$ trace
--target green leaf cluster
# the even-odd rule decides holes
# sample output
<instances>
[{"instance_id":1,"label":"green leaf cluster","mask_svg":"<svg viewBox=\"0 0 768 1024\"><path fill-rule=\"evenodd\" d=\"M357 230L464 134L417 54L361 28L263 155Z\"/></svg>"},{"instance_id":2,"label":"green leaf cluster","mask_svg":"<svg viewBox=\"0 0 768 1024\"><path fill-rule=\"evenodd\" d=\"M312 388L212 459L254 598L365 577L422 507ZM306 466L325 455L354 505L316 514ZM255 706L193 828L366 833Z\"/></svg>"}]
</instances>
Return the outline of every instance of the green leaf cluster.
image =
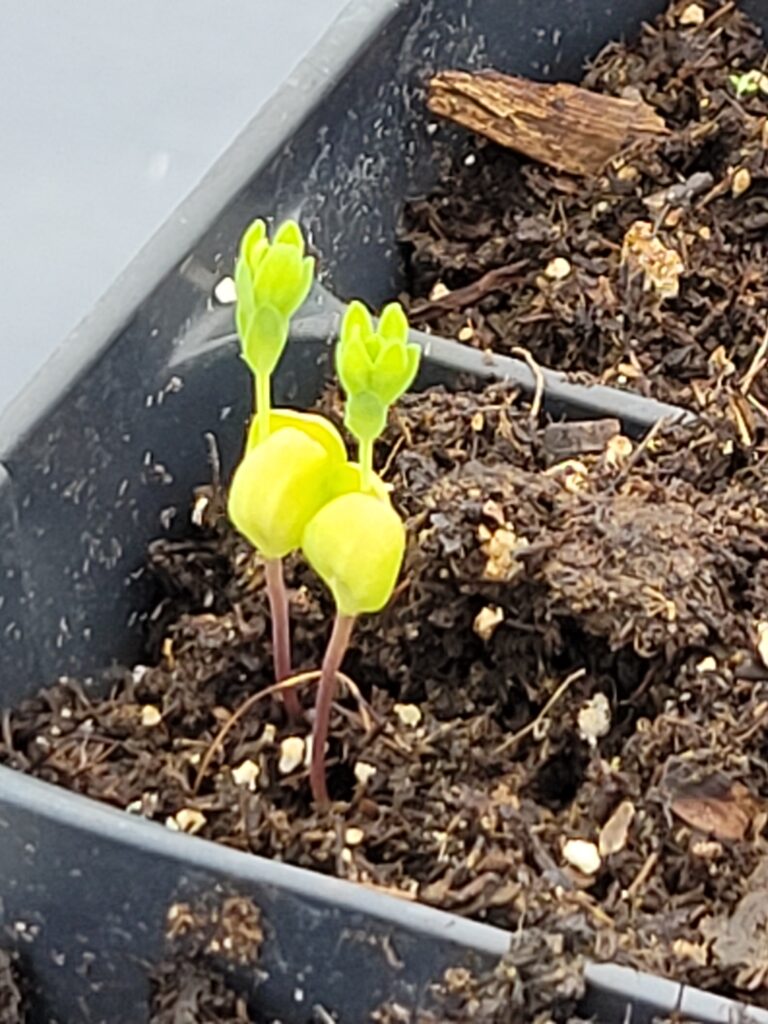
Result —
<instances>
[{"instance_id":1,"label":"green leaf cluster","mask_svg":"<svg viewBox=\"0 0 768 1024\"><path fill-rule=\"evenodd\" d=\"M314 258L305 255L305 244L299 224L288 220L279 227L272 242L268 238L264 220L256 220L244 234L235 268L236 308L236 323L245 361L254 373L268 375L274 371L287 342L290 319L309 294L314 274Z\"/></svg>"},{"instance_id":2,"label":"green leaf cluster","mask_svg":"<svg viewBox=\"0 0 768 1024\"><path fill-rule=\"evenodd\" d=\"M281 226L270 243L263 220L252 224L243 237L236 266L236 321L245 360L256 378L260 407L249 429L245 452L231 483L227 510L234 526L266 559L280 559L298 548L330 589L342 615L379 611L390 598L400 570L405 548L405 529L383 482L368 465L351 461L337 429L321 415L269 407L269 377L276 368L288 338L290 318L306 298L314 275L314 261L306 255L301 229L292 221ZM346 395L345 423L354 437L362 443L370 460L371 444L385 426L388 407L412 384L418 368L420 348L408 342L408 321L397 302L385 307L376 330L366 306L355 300L345 316L336 355L337 370Z\"/></svg>"},{"instance_id":3,"label":"green leaf cluster","mask_svg":"<svg viewBox=\"0 0 768 1024\"><path fill-rule=\"evenodd\" d=\"M355 300L349 306L342 323L340 339L336 352L337 373L346 395L345 424L352 435L362 442L373 441L383 432L386 422L387 410L412 384L418 370L420 355L419 346L408 343L409 325L400 303L392 303L386 306L375 329L367 307Z\"/></svg>"}]
</instances>

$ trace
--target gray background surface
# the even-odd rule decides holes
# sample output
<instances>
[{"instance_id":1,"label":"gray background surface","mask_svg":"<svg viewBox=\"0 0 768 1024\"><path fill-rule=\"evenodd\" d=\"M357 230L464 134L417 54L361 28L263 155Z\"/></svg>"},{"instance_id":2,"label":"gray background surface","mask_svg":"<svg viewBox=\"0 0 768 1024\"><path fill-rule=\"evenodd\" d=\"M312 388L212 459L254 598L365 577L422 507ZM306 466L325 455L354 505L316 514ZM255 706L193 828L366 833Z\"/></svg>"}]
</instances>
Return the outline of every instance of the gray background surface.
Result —
<instances>
[{"instance_id":1,"label":"gray background surface","mask_svg":"<svg viewBox=\"0 0 768 1024\"><path fill-rule=\"evenodd\" d=\"M50 0L0 1L0 251L0 274L4 285L0 310L0 407L5 406L68 333L326 29L347 0Z\"/></svg>"}]
</instances>

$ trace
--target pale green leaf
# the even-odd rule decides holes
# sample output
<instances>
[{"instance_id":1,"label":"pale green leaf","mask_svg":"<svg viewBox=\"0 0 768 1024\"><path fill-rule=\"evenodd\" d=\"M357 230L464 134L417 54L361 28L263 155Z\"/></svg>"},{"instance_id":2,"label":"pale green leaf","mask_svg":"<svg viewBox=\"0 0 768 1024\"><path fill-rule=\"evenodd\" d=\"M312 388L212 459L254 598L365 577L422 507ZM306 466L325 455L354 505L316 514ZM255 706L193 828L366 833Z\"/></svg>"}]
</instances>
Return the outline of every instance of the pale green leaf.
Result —
<instances>
[{"instance_id":1,"label":"pale green leaf","mask_svg":"<svg viewBox=\"0 0 768 1024\"><path fill-rule=\"evenodd\" d=\"M235 316L236 328L243 352L245 351L245 342L249 332L249 325L253 315L253 310L249 313L243 304L237 303L235 311Z\"/></svg>"},{"instance_id":2,"label":"pale green leaf","mask_svg":"<svg viewBox=\"0 0 768 1024\"><path fill-rule=\"evenodd\" d=\"M340 335L340 342L343 346L348 340L356 335L366 337L373 332L372 320L369 312L362 302L354 300L349 304L342 321Z\"/></svg>"},{"instance_id":3,"label":"pale green leaf","mask_svg":"<svg viewBox=\"0 0 768 1024\"><path fill-rule=\"evenodd\" d=\"M371 363L375 365L382 349L382 340L377 333L371 333L363 339Z\"/></svg>"},{"instance_id":4,"label":"pale green leaf","mask_svg":"<svg viewBox=\"0 0 768 1024\"><path fill-rule=\"evenodd\" d=\"M371 386L380 400L387 405L392 404L403 392L408 371L408 364L406 351L403 345L397 340L384 344L375 365Z\"/></svg>"},{"instance_id":5,"label":"pale green leaf","mask_svg":"<svg viewBox=\"0 0 768 1024\"><path fill-rule=\"evenodd\" d=\"M255 278L255 291L258 302L265 302L279 310L284 316L289 317L293 314L305 296L305 274L302 257L295 247L285 245L273 245L262 261Z\"/></svg>"},{"instance_id":6,"label":"pale green leaf","mask_svg":"<svg viewBox=\"0 0 768 1024\"><path fill-rule=\"evenodd\" d=\"M276 232L273 240L273 244L284 244L297 248L299 252L303 257L305 244L302 232L300 227L294 220L288 220L281 224Z\"/></svg>"},{"instance_id":7,"label":"pale green leaf","mask_svg":"<svg viewBox=\"0 0 768 1024\"><path fill-rule=\"evenodd\" d=\"M262 239L249 250L247 259L254 279L263 261L266 257L270 249L269 243L267 239Z\"/></svg>"},{"instance_id":8,"label":"pale green leaf","mask_svg":"<svg viewBox=\"0 0 768 1024\"><path fill-rule=\"evenodd\" d=\"M359 441L374 441L385 430L387 414L387 405L381 402L377 395L369 391L348 396L345 405L345 412L344 423L351 434Z\"/></svg>"},{"instance_id":9,"label":"pale green leaf","mask_svg":"<svg viewBox=\"0 0 768 1024\"><path fill-rule=\"evenodd\" d=\"M243 342L243 354L246 362L254 373L268 375L272 373L278 362L288 338L288 321L279 310L269 305L263 304L257 306L248 323Z\"/></svg>"},{"instance_id":10,"label":"pale green leaf","mask_svg":"<svg viewBox=\"0 0 768 1024\"><path fill-rule=\"evenodd\" d=\"M407 342L409 330L409 323L400 302L389 303L383 310L378 325L378 334L386 341L397 341L403 345Z\"/></svg>"},{"instance_id":11,"label":"pale green leaf","mask_svg":"<svg viewBox=\"0 0 768 1024\"><path fill-rule=\"evenodd\" d=\"M336 349L336 368L342 386L347 396L352 395L365 391L369 388L373 366L363 339L358 335L348 339L345 345L338 345Z\"/></svg>"},{"instance_id":12,"label":"pale green leaf","mask_svg":"<svg viewBox=\"0 0 768 1024\"><path fill-rule=\"evenodd\" d=\"M255 305L253 283L253 278L247 261L242 257L236 261L234 275L237 309L246 319L252 315Z\"/></svg>"},{"instance_id":13,"label":"pale green leaf","mask_svg":"<svg viewBox=\"0 0 768 1024\"><path fill-rule=\"evenodd\" d=\"M254 248L266 239L267 232L265 222L261 219L257 219L247 228L242 237L240 245L240 253L250 264L250 257Z\"/></svg>"}]
</instances>

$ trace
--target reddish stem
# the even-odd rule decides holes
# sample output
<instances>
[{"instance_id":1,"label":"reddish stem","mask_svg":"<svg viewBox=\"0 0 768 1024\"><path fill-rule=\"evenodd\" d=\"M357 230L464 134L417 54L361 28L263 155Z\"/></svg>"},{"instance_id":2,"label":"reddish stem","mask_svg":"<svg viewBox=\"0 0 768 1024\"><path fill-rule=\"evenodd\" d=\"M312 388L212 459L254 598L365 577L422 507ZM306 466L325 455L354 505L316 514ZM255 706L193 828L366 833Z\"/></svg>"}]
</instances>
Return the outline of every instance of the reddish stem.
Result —
<instances>
[{"instance_id":1,"label":"reddish stem","mask_svg":"<svg viewBox=\"0 0 768 1024\"><path fill-rule=\"evenodd\" d=\"M267 559L265 563L265 576L267 593L270 607L272 626L273 657L276 681L280 682L292 675L289 609L289 603L284 581L282 559ZM302 709L297 693L293 688L283 693L283 700L290 719L297 719L301 717Z\"/></svg>"},{"instance_id":2,"label":"reddish stem","mask_svg":"<svg viewBox=\"0 0 768 1024\"><path fill-rule=\"evenodd\" d=\"M355 620L354 616L341 615L337 613L324 657L316 699L315 714L312 736L312 748L310 772L310 782L313 798L318 805L328 804L328 796L325 766L325 749L329 728L331 709L336 690L337 676L349 643Z\"/></svg>"}]
</instances>

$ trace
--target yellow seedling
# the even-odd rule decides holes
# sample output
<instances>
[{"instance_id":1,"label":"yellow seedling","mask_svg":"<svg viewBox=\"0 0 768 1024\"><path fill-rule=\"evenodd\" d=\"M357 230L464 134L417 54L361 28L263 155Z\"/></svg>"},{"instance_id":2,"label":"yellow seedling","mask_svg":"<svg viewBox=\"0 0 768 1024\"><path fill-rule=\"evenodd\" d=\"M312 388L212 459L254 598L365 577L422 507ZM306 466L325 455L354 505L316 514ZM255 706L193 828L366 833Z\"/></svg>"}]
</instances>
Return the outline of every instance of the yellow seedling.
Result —
<instances>
[{"instance_id":1,"label":"yellow seedling","mask_svg":"<svg viewBox=\"0 0 768 1024\"><path fill-rule=\"evenodd\" d=\"M369 493L351 492L340 496L323 505L305 528L302 547L305 557L329 588L334 597L338 613L343 616L354 617L360 614L378 612L387 604L394 589L401 566L405 547L405 529L400 517L388 501Z\"/></svg>"},{"instance_id":2,"label":"yellow seedling","mask_svg":"<svg viewBox=\"0 0 768 1024\"><path fill-rule=\"evenodd\" d=\"M281 559L300 546L305 528L322 506L332 498L333 468L345 459L345 453L325 446L318 440L294 426L286 426L269 435L265 441L249 449L235 471L229 494L228 512L233 525L268 561Z\"/></svg>"},{"instance_id":3,"label":"yellow seedling","mask_svg":"<svg viewBox=\"0 0 768 1024\"><path fill-rule=\"evenodd\" d=\"M309 523L304 533L302 549L307 560L330 589L336 604L336 616L324 657L316 699L310 770L310 784L315 801L323 806L328 800L325 766L325 748L337 678L358 614L377 612L384 608L392 595L402 563L405 547L405 530L401 518L392 507L380 481L375 477L374 492L357 490L340 495L322 507Z\"/></svg>"},{"instance_id":4,"label":"yellow seedling","mask_svg":"<svg viewBox=\"0 0 768 1024\"><path fill-rule=\"evenodd\" d=\"M318 506L308 498L308 506L296 505L296 497L311 479L323 478L322 465L345 458L344 445L332 425L319 426L320 417L311 417L290 411L271 411L271 378L287 342L291 317L308 296L314 273L314 259L305 255L305 243L299 226L291 220L281 224L270 243L264 221L256 219L244 233L235 267L236 306L235 317L243 358L255 377L255 414L245 457L234 478L229 511L233 522L264 556L267 592L270 605L276 677L278 681L291 675L291 662L288 601L283 575L282 556L299 543L303 523ZM293 431L256 458L248 458L254 445L269 443L272 433L290 425ZM292 717L298 717L301 709L294 691L286 691L284 699ZM285 547L287 537L295 538L293 544Z\"/></svg>"},{"instance_id":5,"label":"yellow seedling","mask_svg":"<svg viewBox=\"0 0 768 1024\"><path fill-rule=\"evenodd\" d=\"M269 435L270 380L288 340L290 319L309 294L314 274L314 258L305 256L305 244L299 225L289 220L279 227L272 242L268 241L266 226L262 220L256 220L244 233L235 269L236 305L236 323L244 359L256 378L256 414L261 441Z\"/></svg>"},{"instance_id":6,"label":"yellow seedling","mask_svg":"<svg viewBox=\"0 0 768 1024\"><path fill-rule=\"evenodd\" d=\"M236 319L244 359L256 378L256 413L248 434L245 453L231 484L228 509L233 524L265 558L266 582L272 616L275 668L278 681L291 675L288 601L282 573L282 559L298 547L335 597L336 617L325 655L317 695L310 776L313 797L320 803L327 801L324 753L337 677L357 615L381 611L393 593L405 553L405 528L390 502L387 488L373 470L373 446L386 424L388 407L412 384L418 369L420 349L408 341L409 325L400 304L387 305L376 327L363 303L352 302L344 318L336 356L337 370L346 395L345 424L359 444L359 462L349 462L343 442L334 426L319 415L271 407L270 380L288 339L290 318L309 292L315 266L305 254L301 230L292 221L281 226L270 243L264 223L258 220L244 233L236 268ZM285 699L291 713L298 716L301 709L294 691L286 688Z\"/></svg>"},{"instance_id":7,"label":"yellow seedling","mask_svg":"<svg viewBox=\"0 0 768 1024\"><path fill-rule=\"evenodd\" d=\"M421 349L416 345L408 342L409 324L400 303L392 303L385 307L375 329L367 307L355 299L349 306L342 323L340 339L336 352L336 365L339 378L346 395L345 425L359 443L359 460L363 474L364 487L368 487L373 471L373 444L385 428L388 408L410 387L418 370Z\"/></svg>"},{"instance_id":8,"label":"yellow seedling","mask_svg":"<svg viewBox=\"0 0 768 1024\"><path fill-rule=\"evenodd\" d=\"M324 657L315 710L310 781L314 799L323 805L328 799L325 766L325 747L336 680L358 614L379 612L391 598L400 571L405 548L405 530L399 515L392 507L382 481L373 471L373 444L385 427L388 408L412 384L419 366L420 348L408 342L409 325L401 306L395 302L386 307L375 330L368 310L359 302L352 302L345 316L336 355L337 371L346 395L345 424L359 442L359 474L355 482L346 470L348 490L321 507L305 529L301 547L304 555L335 596L336 614L333 629Z\"/></svg>"},{"instance_id":9,"label":"yellow seedling","mask_svg":"<svg viewBox=\"0 0 768 1024\"><path fill-rule=\"evenodd\" d=\"M346 460L347 456L346 448L341 436L335 426L323 416L319 414L283 408L272 408L269 417L269 435L286 427L293 427L319 443L338 461ZM246 453L260 443L258 423L255 418L250 424L246 442Z\"/></svg>"}]
</instances>

